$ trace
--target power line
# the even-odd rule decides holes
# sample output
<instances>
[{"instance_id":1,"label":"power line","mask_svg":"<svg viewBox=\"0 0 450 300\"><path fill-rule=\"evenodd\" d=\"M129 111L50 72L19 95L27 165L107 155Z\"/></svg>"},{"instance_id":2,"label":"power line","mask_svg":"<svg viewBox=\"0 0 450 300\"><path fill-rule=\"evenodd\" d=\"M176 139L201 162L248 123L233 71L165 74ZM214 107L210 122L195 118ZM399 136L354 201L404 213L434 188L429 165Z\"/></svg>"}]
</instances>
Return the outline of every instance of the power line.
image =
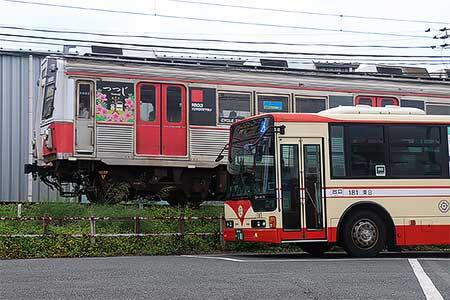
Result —
<instances>
[{"instance_id":1,"label":"power line","mask_svg":"<svg viewBox=\"0 0 450 300\"><path fill-rule=\"evenodd\" d=\"M388 21L401 22L416 23L435 24L449 24L449 22L429 21L424 20L404 19L381 17L360 16L340 14L324 13L305 11L293 10L279 9L259 7L239 5L235 5L218 3L205 2L201 1L181 0L167 0L165 1L173 2L186 3L203 5L221 7L225 7L245 9L254 10L267 11L287 13L296 14L301 14L317 16L323 16L345 18L350 18L370 20Z\"/></svg>"},{"instance_id":2,"label":"power line","mask_svg":"<svg viewBox=\"0 0 450 300\"><path fill-rule=\"evenodd\" d=\"M283 42L261 41L246 41L234 40L214 39L192 38L184 38L162 37L152 36L146 35L116 34L95 32L91 32L71 30L41 29L27 27L3 25L0 25L0 28L7 29L27 31L51 33L74 34L99 36L129 38L131 37L136 38L140 38L162 40L178 41L201 42L226 43L238 44L265 45L301 46L318 46L331 47L354 48L377 48L400 49L429 49L431 46L399 46L377 45L357 45L339 44L317 43L289 43Z\"/></svg>"},{"instance_id":3,"label":"power line","mask_svg":"<svg viewBox=\"0 0 450 300\"><path fill-rule=\"evenodd\" d=\"M429 36L421 35L410 35L394 33L373 32L367 31L347 30L315 27L299 26L278 24L274 24L254 22L236 21L221 19L214 19L195 17L180 16L164 14L159 14L155 12L153 14L147 13L128 11L111 10L109 9L91 8L78 6L55 4L21 0L0 0L1 1L25 4L37 5L53 7L82 10L106 12L111 13L129 14L136 15L159 17L164 18L189 20L193 21L212 22L229 24L240 25L246 25L267 27L276 28L285 28L307 30L326 32L361 34L369 35L392 36L402 37L423 38L429 38Z\"/></svg>"},{"instance_id":4,"label":"power line","mask_svg":"<svg viewBox=\"0 0 450 300\"><path fill-rule=\"evenodd\" d=\"M444 63L440 60L422 60L416 59L412 60L408 59L373 59L367 58L363 59L347 58L346 57L345 62L355 62L376 65L381 63L384 65L394 64L421 65L440 65ZM196 52L163 50L157 50L156 52L176 54L187 54L189 59L209 59L208 55L217 60L217 56L226 56L233 57L233 55L228 54L209 52L205 54ZM239 57L261 59L261 58L280 59L285 59L291 62L303 63L307 63L311 64L313 60L320 60L320 57L312 57L304 58L300 57L272 56L260 56L248 54L244 54ZM17 43L25 43L43 45L64 46L67 44L59 43L45 42L37 41L17 40L0 38L0 41L3 41ZM121 48L124 50L129 50L141 52L150 52L160 58L176 58L164 55L156 54L155 51L147 49L131 48ZM82 45L78 44L74 46L89 47L88 45ZM244 61L240 59L232 58L230 60L240 61ZM205 57L196 57L194 58L190 55L203 56ZM221 57L220 59L230 59L230 58ZM97 44L101 46L101 42ZM184 58L183 56L177 58Z\"/></svg>"},{"instance_id":5,"label":"power line","mask_svg":"<svg viewBox=\"0 0 450 300\"><path fill-rule=\"evenodd\" d=\"M239 53L273 54L288 55L316 56L319 57L349 57L394 58L450 58L450 56L420 55L406 55L372 54L361 54L339 53L328 53L306 52L285 51L265 50L253 50L231 49L196 47L165 45L148 44L102 41L98 41L68 38L53 37L28 35L4 33L0 33L0 36L18 37L36 39L53 40L73 42L79 42L92 44L93 43L100 43L106 45L121 45L148 48L177 49L186 50L209 51Z\"/></svg>"}]
</instances>

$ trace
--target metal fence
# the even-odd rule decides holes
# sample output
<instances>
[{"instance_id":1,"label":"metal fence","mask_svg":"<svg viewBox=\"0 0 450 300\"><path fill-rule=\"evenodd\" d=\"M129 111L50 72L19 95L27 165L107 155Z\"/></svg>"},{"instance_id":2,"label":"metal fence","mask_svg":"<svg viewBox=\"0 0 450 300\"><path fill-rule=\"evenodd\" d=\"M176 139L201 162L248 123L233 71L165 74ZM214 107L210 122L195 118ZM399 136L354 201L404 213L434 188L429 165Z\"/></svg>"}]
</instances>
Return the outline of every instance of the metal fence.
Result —
<instances>
[{"instance_id":1,"label":"metal fence","mask_svg":"<svg viewBox=\"0 0 450 300\"><path fill-rule=\"evenodd\" d=\"M28 238L51 237L57 237L61 236L68 237L89 237L94 244L96 237L141 237L176 236L180 237L189 236L219 236L221 245L224 246L223 234L225 226L225 221L222 215L213 217L209 216L200 217L180 215L176 217L143 217L139 216L129 217L100 217L96 216L84 217L50 217L46 216L38 217L0 217L0 222L5 221L25 222L26 221L37 221L42 223L42 233L38 234L18 233L10 234L0 234L0 237L15 238ZM97 221L134 221L134 233L97 233ZM52 224L56 224L61 225L65 222L71 222L73 221L84 221L89 222L89 232L72 234L52 234L49 229ZM177 221L177 231L165 233L148 233L142 232L142 221ZM186 229L186 221L204 221L219 222L219 232L188 232Z\"/></svg>"}]
</instances>

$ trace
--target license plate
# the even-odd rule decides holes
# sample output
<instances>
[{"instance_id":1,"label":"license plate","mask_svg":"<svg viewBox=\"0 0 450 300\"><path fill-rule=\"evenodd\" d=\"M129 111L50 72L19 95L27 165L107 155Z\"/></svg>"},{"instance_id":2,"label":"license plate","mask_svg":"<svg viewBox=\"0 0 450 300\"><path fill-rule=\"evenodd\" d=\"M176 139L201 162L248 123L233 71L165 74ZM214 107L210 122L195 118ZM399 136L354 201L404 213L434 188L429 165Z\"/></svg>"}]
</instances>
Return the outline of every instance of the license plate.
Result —
<instances>
[{"instance_id":1,"label":"license plate","mask_svg":"<svg viewBox=\"0 0 450 300\"><path fill-rule=\"evenodd\" d=\"M244 235L241 229L237 229L236 232L236 238L239 242L240 241L244 240Z\"/></svg>"}]
</instances>

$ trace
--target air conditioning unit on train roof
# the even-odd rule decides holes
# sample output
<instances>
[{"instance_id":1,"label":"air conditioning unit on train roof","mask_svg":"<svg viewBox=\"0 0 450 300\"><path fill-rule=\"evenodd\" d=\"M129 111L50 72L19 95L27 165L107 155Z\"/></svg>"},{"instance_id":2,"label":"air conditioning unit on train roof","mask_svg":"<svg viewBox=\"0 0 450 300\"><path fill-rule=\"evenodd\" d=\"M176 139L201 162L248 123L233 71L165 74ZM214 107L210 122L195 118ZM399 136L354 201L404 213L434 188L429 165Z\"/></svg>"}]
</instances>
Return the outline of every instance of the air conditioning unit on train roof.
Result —
<instances>
[{"instance_id":1,"label":"air conditioning unit on train roof","mask_svg":"<svg viewBox=\"0 0 450 300\"><path fill-rule=\"evenodd\" d=\"M417 108L405 107L401 107L392 105L388 105L384 107L373 107L366 105L357 105L355 106L340 106L332 108L319 112L319 114L384 114L407 115L425 115L425 111Z\"/></svg>"}]
</instances>

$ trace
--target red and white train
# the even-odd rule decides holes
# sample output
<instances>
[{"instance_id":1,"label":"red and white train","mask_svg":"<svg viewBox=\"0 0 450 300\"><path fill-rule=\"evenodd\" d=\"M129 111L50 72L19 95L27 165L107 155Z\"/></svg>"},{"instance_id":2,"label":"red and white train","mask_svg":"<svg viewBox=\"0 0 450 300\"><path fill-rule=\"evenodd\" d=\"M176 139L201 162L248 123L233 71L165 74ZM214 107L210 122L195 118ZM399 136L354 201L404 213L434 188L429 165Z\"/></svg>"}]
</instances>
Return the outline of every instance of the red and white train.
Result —
<instances>
[{"instance_id":1,"label":"red and white train","mask_svg":"<svg viewBox=\"0 0 450 300\"><path fill-rule=\"evenodd\" d=\"M106 56L60 55L44 58L41 69L39 108L34 134L35 163L26 167L26 172L34 174L66 196L86 194L91 201L117 201L138 197L161 197L174 204L189 201L193 203L207 199L220 199L225 195L227 173L225 162L216 162L215 158L228 142L230 124L237 120L256 114L272 112L302 112L313 113L341 105L364 104L374 106L396 105L421 108L432 114L450 114L450 85L449 80L395 75L335 73L274 67L260 67L204 61L157 59L140 59L121 56Z\"/></svg>"}]
</instances>

